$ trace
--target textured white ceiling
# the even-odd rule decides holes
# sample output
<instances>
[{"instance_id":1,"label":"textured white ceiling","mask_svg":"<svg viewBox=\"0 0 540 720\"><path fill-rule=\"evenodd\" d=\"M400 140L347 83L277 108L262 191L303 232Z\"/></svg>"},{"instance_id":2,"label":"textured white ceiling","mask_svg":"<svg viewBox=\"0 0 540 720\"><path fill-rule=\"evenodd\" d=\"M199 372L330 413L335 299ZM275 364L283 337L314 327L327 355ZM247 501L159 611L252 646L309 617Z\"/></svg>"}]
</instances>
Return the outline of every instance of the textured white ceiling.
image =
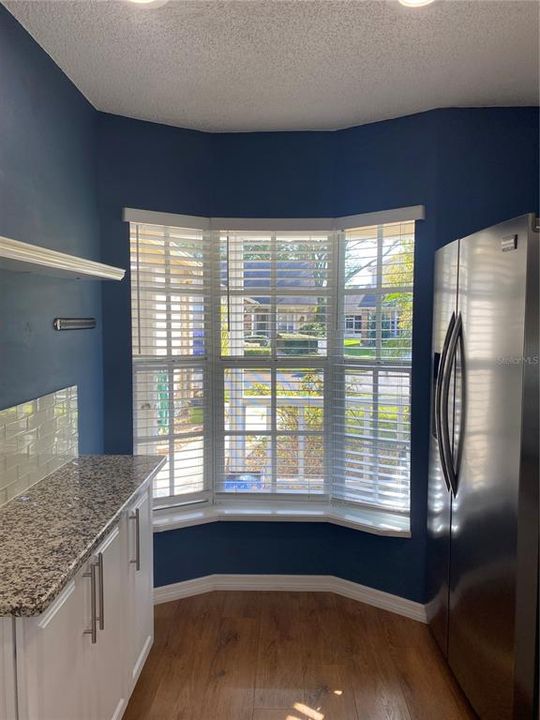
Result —
<instances>
[{"instance_id":1,"label":"textured white ceiling","mask_svg":"<svg viewBox=\"0 0 540 720\"><path fill-rule=\"evenodd\" d=\"M425 8L405 8L395 0L172 0L161 8L144 9L124 0L9 0L5 5L99 110L172 125L212 131L330 129L356 125L438 107L516 105L538 104L538 63L539 3L527 0L441 0Z\"/></svg>"}]
</instances>

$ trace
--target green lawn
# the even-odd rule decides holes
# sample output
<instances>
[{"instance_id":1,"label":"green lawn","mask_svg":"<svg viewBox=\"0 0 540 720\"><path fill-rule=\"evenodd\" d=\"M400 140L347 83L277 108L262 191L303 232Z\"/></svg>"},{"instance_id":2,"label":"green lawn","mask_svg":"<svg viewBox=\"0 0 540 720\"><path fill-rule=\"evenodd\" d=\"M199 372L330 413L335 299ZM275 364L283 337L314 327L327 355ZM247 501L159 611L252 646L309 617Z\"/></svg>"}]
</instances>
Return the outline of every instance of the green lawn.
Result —
<instances>
[{"instance_id":1,"label":"green lawn","mask_svg":"<svg viewBox=\"0 0 540 720\"><path fill-rule=\"evenodd\" d=\"M349 347L345 346L345 356L364 357L369 358L375 356L375 348L355 347Z\"/></svg>"},{"instance_id":2,"label":"green lawn","mask_svg":"<svg viewBox=\"0 0 540 720\"><path fill-rule=\"evenodd\" d=\"M345 356L352 357L371 358L375 357L375 348L363 346L360 339L356 338L344 338L344 352ZM384 339L382 343L385 357L395 357L399 358L408 356L408 351L401 348L403 341L400 339L393 338L391 339ZM270 347L247 346L244 351L245 356L268 356L272 353ZM313 355L317 354L315 349L306 347L300 341L298 350L298 355ZM292 335L282 336L281 340L288 339L301 341L308 336ZM291 343L290 354L296 354L293 350L293 343ZM309 340L315 340L312 336ZM279 349L283 350L283 346Z\"/></svg>"}]
</instances>

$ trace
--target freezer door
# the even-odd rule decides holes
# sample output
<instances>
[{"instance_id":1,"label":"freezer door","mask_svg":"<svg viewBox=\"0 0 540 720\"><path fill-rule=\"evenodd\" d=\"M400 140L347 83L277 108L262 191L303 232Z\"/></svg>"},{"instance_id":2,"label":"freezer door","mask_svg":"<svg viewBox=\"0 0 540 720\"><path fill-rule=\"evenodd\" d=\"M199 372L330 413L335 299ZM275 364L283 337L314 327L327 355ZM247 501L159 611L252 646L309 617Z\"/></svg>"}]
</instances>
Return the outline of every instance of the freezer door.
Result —
<instances>
[{"instance_id":1,"label":"freezer door","mask_svg":"<svg viewBox=\"0 0 540 720\"><path fill-rule=\"evenodd\" d=\"M462 346L457 342L454 462L458 468L451 524L450 600L448 654L449 664L476 711L483 720L509 720L512 716L514 657L514 627L517 547L517 529L522 413L525 298L529 218L525 216L478 233L460 241L458 311L462 324Z\"/></svg>"},{"instance_id":2,"label":"freezer door","mask_svg":"<svg viewBox=\"0 0 540 720\"><path fill-rule=\"evenodd\" d=\"M441 362L451 320L456 313L459 245L457 241L442 248L436 253L435 266L432 349L432 384L429 480L428 488L427 561L428 618L432 632L443 653L447 655L448 618L450 515L451 497L444 478L437 434L437 418L436 395L437 384L441 379ZM451 433L452 427L452 413L453 397L450 393L449 402L450 414L449 419Z\"/></svg>"}]
</instances>

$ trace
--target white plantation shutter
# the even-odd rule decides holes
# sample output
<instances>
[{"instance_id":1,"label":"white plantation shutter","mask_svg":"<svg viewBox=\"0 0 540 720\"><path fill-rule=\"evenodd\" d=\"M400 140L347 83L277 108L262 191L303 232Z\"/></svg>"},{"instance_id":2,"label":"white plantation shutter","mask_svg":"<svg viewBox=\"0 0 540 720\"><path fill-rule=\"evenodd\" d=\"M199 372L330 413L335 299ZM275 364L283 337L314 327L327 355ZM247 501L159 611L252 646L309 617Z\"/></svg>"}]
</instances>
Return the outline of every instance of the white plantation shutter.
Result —
<instances>
[{"instance_id":1,"label":"white plantation shutter","mask_svg":"<svg viewBox=\"0 0 540 720\"><path fill-rule=\"evenodd\" d=\"M335 418L333 430L335 442L335 466L333 482L334 498L390 510L408 512L410 499L410 382L412 351L412 309L414 234L414 222L407 222L365 227L346 231L341 241L343 245L340 268L340 321L337 335L336 362L333 393L335 404Z\"/></svg>"},{"instance_id":2,"label":"white plantation shutter","mask_svg":"<svg viewBox=\"0 0 540 720\"><path fill-rule=\"evenodd\" d=\"M294 230L272 230L272 221L254 221L255 230L208 230L213 220L186 218L186 228L131 222L131 252L135 452L165 454L169 462L155 482L155 496L161 505L207 498L274 497L336 501L407 513L409 508L411 327L412 315L414 220L408 220L346 230L302 231L298 220L291 223ZM283 228L287 221L275 221L275 227Z\"/></svg>"},{"instance_id":3,"label":"white plantation shutter","mask_svg":"<svg viewBox=\"0 0 540 720\"><path fill-rule=\"evenodd\" d=\"M333 295L331 286L335 244L334 234L326 232L221 232L218 274L220 287L221 325L220 335L221 351L219 358L223 414L218 433L222 443L215 491L226 494L320 495L329 494L324 412L328 350L329 308Z\"/></svg>"},{"instance_id":4,"label":"white plantation shutter","mask_svg":"<svg viewBox=\"0 0 540 720\"><path fill-rule=\"evenodd\" d=\"M155 481L154 496L163 502L172 497L198 497L207 489L209 481L205 448L208 444L207 410L209 393L208 388L210 287L209 239L202 230L136 223L130 225L132 296L134 453L164 455L169 459Z\"/></svg>"},{"instance_id":5,"label":"white plantation shutter","mask_svg":"<svg viewBox=\"0 0 540 720\"><path fill-rule=\"evenodd\" d=\"M222 314L221 354L225 357L261 357L275 359L290 357L326 357L328 301L331 295L330 282L332 267L333 235L328 233L272 232L260 233L221 233L219 269Z\"/></svg>"}]
</instances>

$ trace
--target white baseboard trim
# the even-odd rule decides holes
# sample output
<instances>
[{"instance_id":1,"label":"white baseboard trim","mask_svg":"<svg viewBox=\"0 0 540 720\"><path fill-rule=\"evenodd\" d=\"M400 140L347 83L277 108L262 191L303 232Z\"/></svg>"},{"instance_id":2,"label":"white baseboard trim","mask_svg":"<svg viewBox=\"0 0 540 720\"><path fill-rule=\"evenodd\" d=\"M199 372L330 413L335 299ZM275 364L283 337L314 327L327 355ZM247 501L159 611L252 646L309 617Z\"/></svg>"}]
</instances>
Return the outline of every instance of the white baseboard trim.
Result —
<instances>
[{"instance_id":1,"label":"white baseboard trim","mask_svg":"<svg viewBox=\"0 0 540 720\"><path fill-rule=\"evenodd\" d=\"M334 576L324 575L259 575L237 574L215 574L154 588L154 603L159 604L213 591L283 591L330 592L388 611L398 614L423 623L427 622L425 606L419 603Z\"/></svg>"}]
</instances>

